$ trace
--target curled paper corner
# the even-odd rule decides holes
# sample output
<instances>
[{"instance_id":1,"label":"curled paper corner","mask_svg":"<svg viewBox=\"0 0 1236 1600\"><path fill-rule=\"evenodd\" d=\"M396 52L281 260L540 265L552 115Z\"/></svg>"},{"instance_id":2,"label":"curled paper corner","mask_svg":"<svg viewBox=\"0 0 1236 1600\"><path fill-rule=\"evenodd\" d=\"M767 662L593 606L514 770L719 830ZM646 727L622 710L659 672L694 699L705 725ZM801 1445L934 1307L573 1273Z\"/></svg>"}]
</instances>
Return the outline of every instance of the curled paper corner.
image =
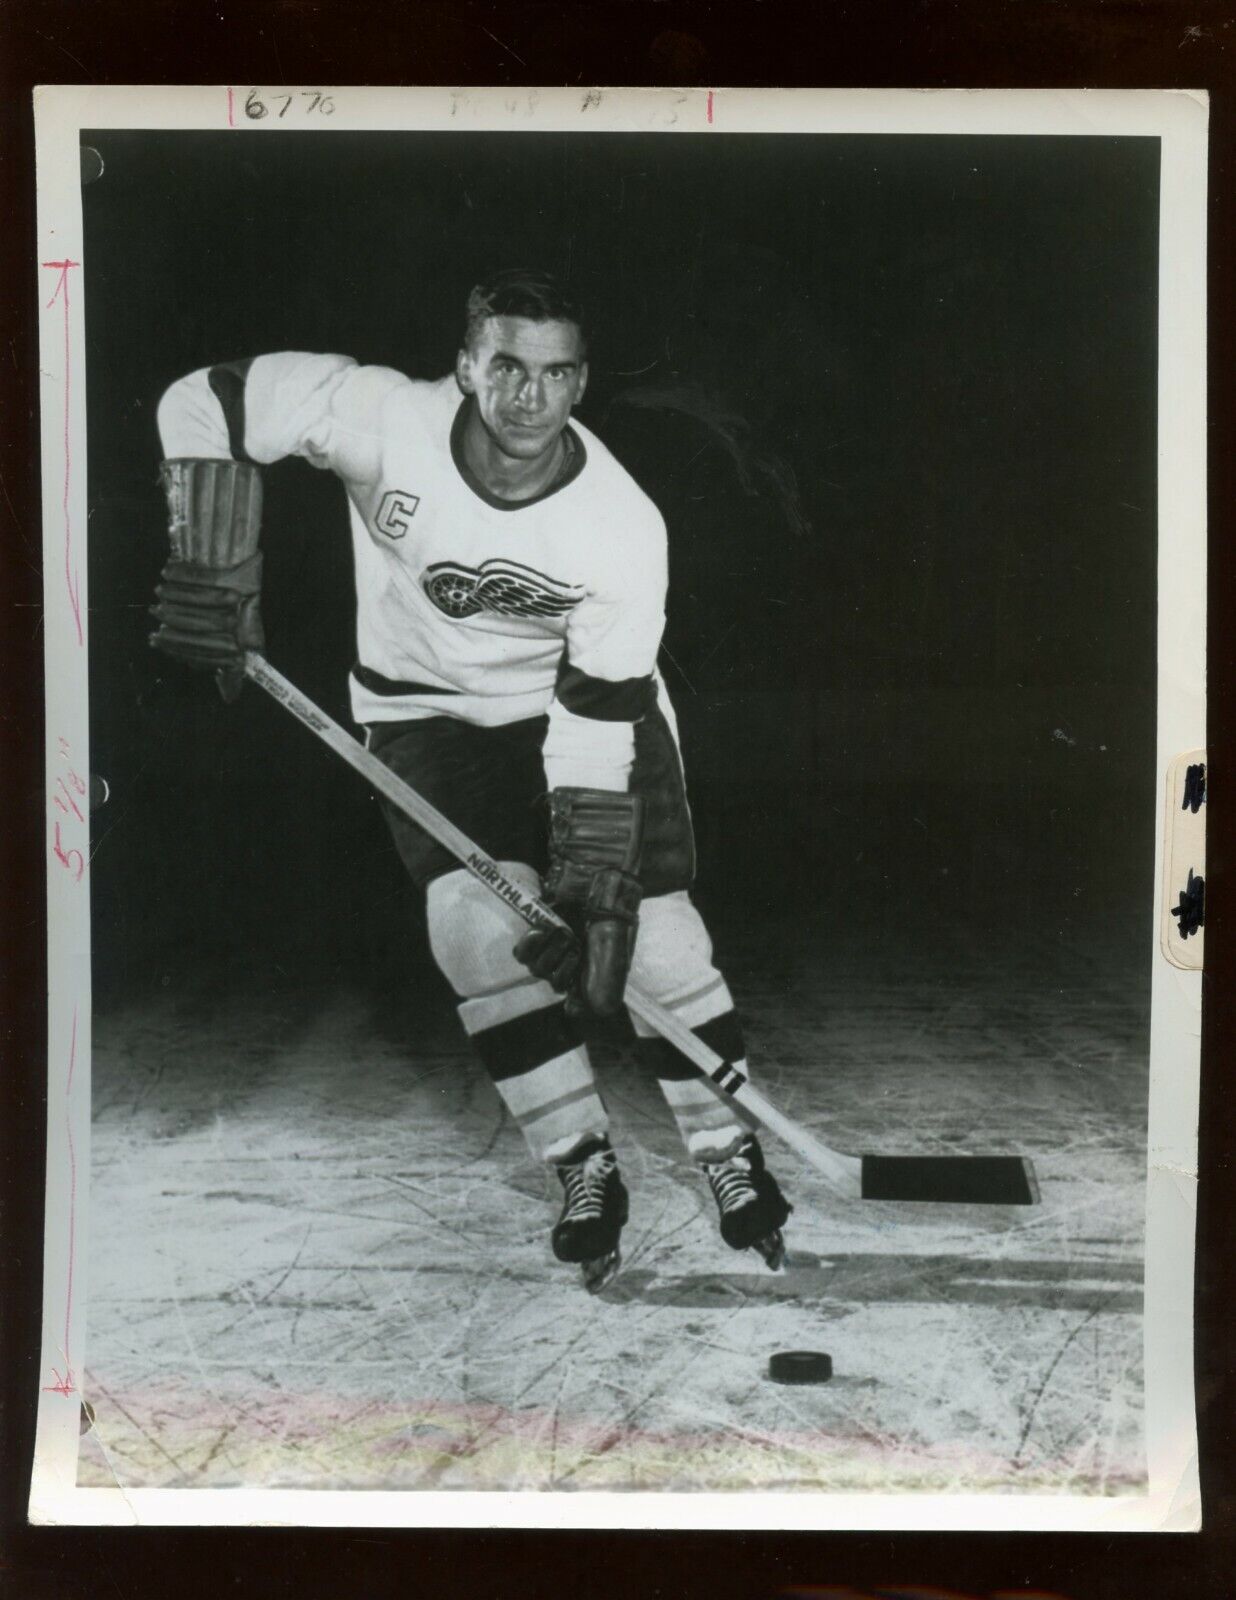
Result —
<instances>
[{"instance_id":1,"label":"curled paper corner","mask_svg":"<svg viewBox=\"0 0 1236 1600\"><path fill-rule=\"evenodd\" d=\"M1165 1513L1157 1531L1186 1533L1199 1532L1203 1524L1202 1506L1199 1489L1199 1468L1197 1451L1193 1449L1184 1461L1168 1502Z\"/></svg>"},{"instance_id":2,"label":"curled paper corner","mask_svg":"<svg viewBox=\"0 0 1236 1600\"><path fill-rule=\"evenodd\" d=\"M129 1514L126 1519L134 1525L140 1524L141 1518L129 1497L126 1486L118 1472L105 1438L107 1419L105 1410L102 1425L92 1403L83 1396L81 1406L82 1415L76 1473L76 1486L78 1490L103 1494L109 1496L117 1495Z\"/></svg>"}]
</instances>

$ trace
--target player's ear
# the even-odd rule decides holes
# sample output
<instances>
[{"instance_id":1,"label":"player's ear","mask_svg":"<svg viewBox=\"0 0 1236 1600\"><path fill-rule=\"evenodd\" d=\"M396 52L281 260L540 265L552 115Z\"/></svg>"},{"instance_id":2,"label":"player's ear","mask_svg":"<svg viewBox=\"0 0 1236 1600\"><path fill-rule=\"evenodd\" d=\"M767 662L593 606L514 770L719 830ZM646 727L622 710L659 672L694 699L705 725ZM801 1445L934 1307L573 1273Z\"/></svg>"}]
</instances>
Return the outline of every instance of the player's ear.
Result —
<instances>
[{"instance_id":1,"label":"player's ear","mask_svg":"<svg viewBox=\"0 0 1236 1600\"><path fill-rule=\"evenodd\" d=\"M574 403L578 404L583 398L587 386L589 367L586 359L581 362L577 372L577 385Z\"/></svg>"},{"instance_id":2,"label":"player's ear","mask_svg":"<svg viewBox=\"0 0 1236 1600\"><path fill-rule=\"evenodd\" d=\"M475 384L473 376L471 355L466 348L461 348L457 354L455 372L458 387L466 396L475 392Z\"/></svg>"}]
</instances>

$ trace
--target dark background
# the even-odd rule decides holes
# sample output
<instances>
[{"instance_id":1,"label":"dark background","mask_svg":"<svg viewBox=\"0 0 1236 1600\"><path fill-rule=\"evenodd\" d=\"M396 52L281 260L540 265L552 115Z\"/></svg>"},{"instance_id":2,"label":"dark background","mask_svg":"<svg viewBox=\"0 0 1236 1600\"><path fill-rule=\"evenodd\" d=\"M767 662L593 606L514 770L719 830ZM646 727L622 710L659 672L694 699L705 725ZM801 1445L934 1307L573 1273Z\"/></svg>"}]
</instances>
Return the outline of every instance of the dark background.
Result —
<instances>
[{"instance_id":1,"label":"dark background","mask_svg":"<svg viewBox=\"0 0 1236 1600\"><path fill-rule=\"evenodd\" d=\"M966 931L997 953L1086 964L1098 949L1128 963L1132 984L1148 983L1155 814L1155 463L1158 141L1108 138L342 135L324 139L266 128L228 133L88 133L105 169L85 190L92 761L112 790L94 825L95 997L104 1008L207 953L272 977L275 969L388 982L420 953L415 909L365 785L251 686L235 708L222 707L209 681L149 651L147 605L167 545L154 406L167 383L201 364L285 348L336 351L432 377L452 365L467 287L490 268L538 261L569 275L593 313L592 383L581 411L667 515L672 588L662 669L677 707L702 856L700 894L714 922L768 920L773 939L811 928L880 956ZM267 470L266 618L270 659L341 719L355 614L344 494L336 480L295 461Z\"/></svg>"}]
</instances>

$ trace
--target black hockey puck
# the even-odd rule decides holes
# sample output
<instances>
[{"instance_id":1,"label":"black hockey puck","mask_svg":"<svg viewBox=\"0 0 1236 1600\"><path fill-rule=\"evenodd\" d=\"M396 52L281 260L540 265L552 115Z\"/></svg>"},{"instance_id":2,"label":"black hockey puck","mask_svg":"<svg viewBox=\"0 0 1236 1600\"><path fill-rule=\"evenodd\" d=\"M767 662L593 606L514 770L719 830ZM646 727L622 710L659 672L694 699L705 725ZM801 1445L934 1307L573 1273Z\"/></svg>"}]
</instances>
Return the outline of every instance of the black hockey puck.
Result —
<instances>
[{"instance_id":1,"label":"black hockey puck","mask_svg":"<svg viewBox=\"0 0 1236 1600\"><path fill-rule=\"evenodd\" d=\"M827 1382L833 1375L832 1359L827 1353L811 1351L783 1351L772 1354L769 1361L768 1376L772 1381L785 1384L813 1384Z\"/></svg>"}]
</instances>

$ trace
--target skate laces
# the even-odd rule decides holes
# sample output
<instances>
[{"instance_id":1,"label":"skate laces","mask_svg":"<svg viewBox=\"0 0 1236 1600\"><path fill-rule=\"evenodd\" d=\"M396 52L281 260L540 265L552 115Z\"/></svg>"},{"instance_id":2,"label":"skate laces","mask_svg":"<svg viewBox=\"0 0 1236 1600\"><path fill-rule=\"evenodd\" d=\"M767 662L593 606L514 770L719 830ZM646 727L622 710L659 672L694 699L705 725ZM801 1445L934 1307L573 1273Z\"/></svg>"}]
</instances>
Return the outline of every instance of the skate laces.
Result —
<instances>
[{"instance_id":1,"label":"skate laces","mask_svg":"<svg viewBox=\"0 0 1236 1600\"><path fill-rule=\"evenodd\" d=\"M728 1214L750 1204L758 1198L753 1175L753 1164L749 1156L741 1151L723 1161L715 1163L702 1163L721 1213Z\"/></svg>"},{"instance_id":2,"label":"skate laces","mask_svg":"<svg viewBox=\"0 0 1236 1600\"><path fill-rule=\"evenodd\" d=\"M559 1174L565 1193L566 1202L560 1223L601 1217L603 1210L605 1193L610 1180L617 1174L617 1156L610 1147L591 1152L584 1160L559 1167Z\"/></svg>"}]
</instances>

